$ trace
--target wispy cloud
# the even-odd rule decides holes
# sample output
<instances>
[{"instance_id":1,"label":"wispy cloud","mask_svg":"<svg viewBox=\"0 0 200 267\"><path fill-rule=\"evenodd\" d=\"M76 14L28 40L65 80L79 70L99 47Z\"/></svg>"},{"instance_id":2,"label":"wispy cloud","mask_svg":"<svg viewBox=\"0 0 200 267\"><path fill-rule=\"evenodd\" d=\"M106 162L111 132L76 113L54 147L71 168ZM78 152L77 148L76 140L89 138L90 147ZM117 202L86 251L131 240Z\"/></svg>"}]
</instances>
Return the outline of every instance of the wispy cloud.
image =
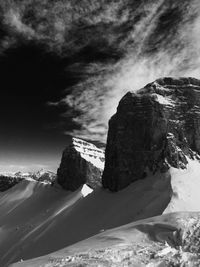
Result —
<instances>
[{"instance_id":1,"label":"wispy cloud","mask_svg":"<svg viewBox=\"0 0 200 267\"><path fill-rule=\"evenodd\" d=\"M22 22L21 17L21 13L16 10L11 9L6 13L5 18L5 23L11 26L15 30L19 33L24 34L28 39L31 38L35 37L36 34L34 30L30 27Z\"/></svg>"},{"instance_id":2,"label":"wispy cloud","mask_svg":"<svg viewBox=\"0 0 200 267\"><path fill-rule=\"evenodd\" d=\"M200 51L199 47L200 43L199 36L200 3L197 1L183 3L182 10L179 6L178 0L171 4L165 5L166 1L154 1L155 5L143 6L144 15L136 22L133 28L123 35L121 43L119 42L118 47L124 51L123 57L114 63L110 62L105 64L95 63L88 64L87 69L89 73L85 80L76 85L71 94L66 96L65 101L73 109L80 110L80 115L72 119L82 126L81 130L76 130L72 133L89 139L101 140L105 141L106 137L108 120L115 112L120 98L129 90L136 90L142 87L148 83L160 77L167 76L189 76L200 77ZM137 12L130 15L130 8L126 13L125 23L129 23L129 18L133 21L137 15ZM169 16L174 13L175 23ZM163 23L163 28L159 28L161 23ZM115 35L116 40L120 35ZM66 118L68 117L66 112Z\"/></svg>"},{"instance_id":3,"label":"wispy cloud","mask_svg":"<svg viewBox=\"0 0 200 267\"><path fill-rule=\"evenodd\" d=\"M105 141L106 137L108 120L115 111L119 100L128 90L136 90L148 83L162 76L191 76L200 78L200 0L185 0L181 1L177 0L156 0L146 1L122 0L114 1L102 0L96 1L92 0L74 1L53 1L41 0L37 5L33 5L33 0L17 2L13 0L5 7L5 22L14 30L27 38L34 38L43 42L62 57L69 59L71 63L66 65L66 74L69 69L76 79L74 85L67 89L63 98L60 103L66 105L66 111L62 116L63 120L71 121L79 127L72 128L66 124L66 133L80 136L87 139L100 140ZM51 105L59 105L59 103L51 103Z\"/></svg>"}]
</instances>

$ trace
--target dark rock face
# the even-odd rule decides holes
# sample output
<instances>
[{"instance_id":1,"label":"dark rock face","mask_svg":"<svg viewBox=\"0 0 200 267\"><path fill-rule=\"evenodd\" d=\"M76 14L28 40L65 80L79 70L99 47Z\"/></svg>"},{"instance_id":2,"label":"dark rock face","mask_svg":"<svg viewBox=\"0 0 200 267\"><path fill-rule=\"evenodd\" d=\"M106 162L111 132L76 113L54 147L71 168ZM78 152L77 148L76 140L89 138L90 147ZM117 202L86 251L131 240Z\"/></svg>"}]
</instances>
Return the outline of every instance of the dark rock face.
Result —
<instances>
[{"instance_id":1,"label":"dark rock face","mask_svg":"<svg viewBox=\"0 0 200 267\"><path fill-rule=\"evenodd\" d=\"M51 184L52 183L56 180L56 176L57 177L55 173L50 171L46 171L42 169L40 170L32 173L30 172L27 177L29 177L35 180L35 181L47 183Z\"/></svg>"},{"instance_id":2,"label":"dark rock face","mask_svg":"<svg viewBox=\"0 0 200 267\"><path fill-rule=\"evenodd\" d=\"M23 180L23 178L17 177L12 177L1 175L0 176L0 192L3 192L9 189Z\"/></svg>"},{"instance_id":3,"label":"dark rock face","mask_svg":"<svg viewBox=\"0 0 200 267\"><path fill-rule=\"evenodd\" d=\"M187 162L186 155L193 158L198 156L200 152L200 81L193 78L182 78L178 79L170 78L163 78L147 85L136 93L128 92L121 100L118 107L117 112L109 121L109 128L105 158L106 160L105 167L102 179L103 186L113 191L117 191L124 188L134 181L145 177L147 169L154 173L159 170L164 172L171 166L178 168L186 168Z\"/></svg>"},{"instance_id":4,"label":"dark rock face","mask_svg":"<svg viewBox=\"0 0 200 267\"><path fill-rule=\"evenodd\" d=\"M80 139L72 138L72 142L64 151L62 157L60 166L57 171L57 181L64 189L72 191L78 189L81 185L85 184L89 185L93 189L97 187L101 186L101 179L102 173L104 166L104 154L103 150L99 149L94 145Z\"/></svg>"},{"instance_id":5,"label":"dark rock face","mask_svg":"<svg viewBox=\"0 0 200 267\"><path fill-rule=\"evenodd\" d=\"M56 174L52 172L48 171L45 172L41 174L41 177L40 175L38 179L35 179L40 182L51 183L53 183L56 179Z\"/></svg>"}]
</instances>

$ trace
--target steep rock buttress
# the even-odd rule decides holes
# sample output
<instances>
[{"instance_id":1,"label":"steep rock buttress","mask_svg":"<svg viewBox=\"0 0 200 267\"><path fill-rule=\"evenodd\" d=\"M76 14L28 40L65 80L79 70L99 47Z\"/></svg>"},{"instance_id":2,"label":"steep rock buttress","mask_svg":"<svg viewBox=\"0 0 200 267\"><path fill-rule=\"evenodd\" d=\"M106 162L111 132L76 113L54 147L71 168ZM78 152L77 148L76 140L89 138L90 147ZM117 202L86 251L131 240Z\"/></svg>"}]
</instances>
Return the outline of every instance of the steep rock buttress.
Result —
<instances>
[{"instance_id":1,"label":"steep rock buttress","mask_svg":"<svg viewBox=\"0 0 200 267\"><path fill-rule=\"evenodd\" d=\"M72 138L70 145L64 150L61 161L60 165L57 171L57 181L64 189L72 191L78 189L81 185L85 184L89 185L93 189L97 187L101 186L101 179L102 173L104 166L104 151L98 148L94 145L90 143L77 138Z\"/></svg>"},{"instance_id":2,"label":"steep rock buttress","mask_svg":"<svg viewBox=\"0 0 200 267\"><path fill-rule=\"evenodd\" d=\"M102 179L103 186L113 191L117 191L124 188L134 181L146 177L148 171L154 173L157 171L166 172L170 167L185 169L188 162L187 158L197 158L200 151L200 81L193 78L181 78L177 79L168 77L156 80L152 83L148 84L137 92L129 92L121 99L115 115L110 119L107 143L105 155L105 167Z\"/></svg>"}]
</instances>

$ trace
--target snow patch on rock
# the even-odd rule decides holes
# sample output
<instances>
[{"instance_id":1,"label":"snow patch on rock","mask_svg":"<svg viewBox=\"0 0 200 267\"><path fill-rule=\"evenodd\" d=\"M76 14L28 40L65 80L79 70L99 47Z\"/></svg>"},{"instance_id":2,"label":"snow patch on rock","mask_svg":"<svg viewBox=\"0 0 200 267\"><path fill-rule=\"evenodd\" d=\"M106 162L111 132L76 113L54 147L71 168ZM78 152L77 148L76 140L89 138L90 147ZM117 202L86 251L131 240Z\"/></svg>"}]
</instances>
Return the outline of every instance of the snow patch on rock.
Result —
<instances>
[{"instance_id":1,"label":"snow patch on rock","mask_svg":"<svg viewBox=\"0 0 200 267\"><path fill-rule=\"evenodd\" d=\"M91 163L96 167L102 169L104 169L104 151L100 149L99 149L94 145L92 144L77 138L72 137L72 142L73 144L75 149L80 153L82 158Z\"/></svg>"},{"instance_id":2,"label":"snow patch on rock","mask_svg":"<svg viewBox=\"0 0 200 267\"><path fill-rule=\"evenodd\" d=\"M91 193L93 192L93 188L92 190L89 186L88 187L85 183L82 188L81 192L83 196L84 197L85 197Z\"/></svg>"},{"instance_id":3,"label":"snow patch on rock","mask_svg":"<svg viewBox=\"0 0 200 267\"><path fill-rule=\"evenodd\" d=\"M152 95L156 97L156 99L160 104L165 105L174 106L175 105L174 100L173 102L171 98L170 100L170 98L165 96L165 97L159 94L155 94L157 93L153 94Z\"/></svg>"}]
</instances>

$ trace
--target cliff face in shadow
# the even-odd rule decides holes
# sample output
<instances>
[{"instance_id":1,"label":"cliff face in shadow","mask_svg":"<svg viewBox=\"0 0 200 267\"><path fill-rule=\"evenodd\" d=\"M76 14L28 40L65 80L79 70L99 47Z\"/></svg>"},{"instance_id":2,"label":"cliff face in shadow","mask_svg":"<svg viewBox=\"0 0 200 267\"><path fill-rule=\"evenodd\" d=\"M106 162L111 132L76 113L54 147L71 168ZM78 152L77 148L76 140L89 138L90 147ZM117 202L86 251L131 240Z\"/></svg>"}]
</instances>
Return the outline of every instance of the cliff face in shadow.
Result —
<instances>
[{"instance_id":1,"label":"cliff face in shadow","mask_svg":"<svg viewBox=\"0 0 200 267\"><path fill-rule=\"evenodd\" d=\"M62 157L60 166L57 172L57 181L63 188L67 190L74 191L78 189L81 185L85 184L89 185L93 189L101 186L101 178L104 165L104 151L98 148L94 145L80 139L72 138L71 144L64 150Z\"/></svg>"},{"instance_id":2,"label":"cliff face in shadow","mask_svg":"<svg viewBox=\"0 0 200 267\"><path fill-rule=\"evenodd\" d=\"M129 92L121 99L116 114L110 119L108 136L105 157L106 161L102 181L104 187L113 191L117 191L124 188L134 181L146 177L148 171L155 172L159 170L163 172L167 171L170 166L184 169L187 165L187 157L193 158L197 157L200 149L200 81L192 78L182 78L178 79L170 78L163 78L146 85L143 89L140 89L137 93Z\"/></svg>"}]
</instances>

